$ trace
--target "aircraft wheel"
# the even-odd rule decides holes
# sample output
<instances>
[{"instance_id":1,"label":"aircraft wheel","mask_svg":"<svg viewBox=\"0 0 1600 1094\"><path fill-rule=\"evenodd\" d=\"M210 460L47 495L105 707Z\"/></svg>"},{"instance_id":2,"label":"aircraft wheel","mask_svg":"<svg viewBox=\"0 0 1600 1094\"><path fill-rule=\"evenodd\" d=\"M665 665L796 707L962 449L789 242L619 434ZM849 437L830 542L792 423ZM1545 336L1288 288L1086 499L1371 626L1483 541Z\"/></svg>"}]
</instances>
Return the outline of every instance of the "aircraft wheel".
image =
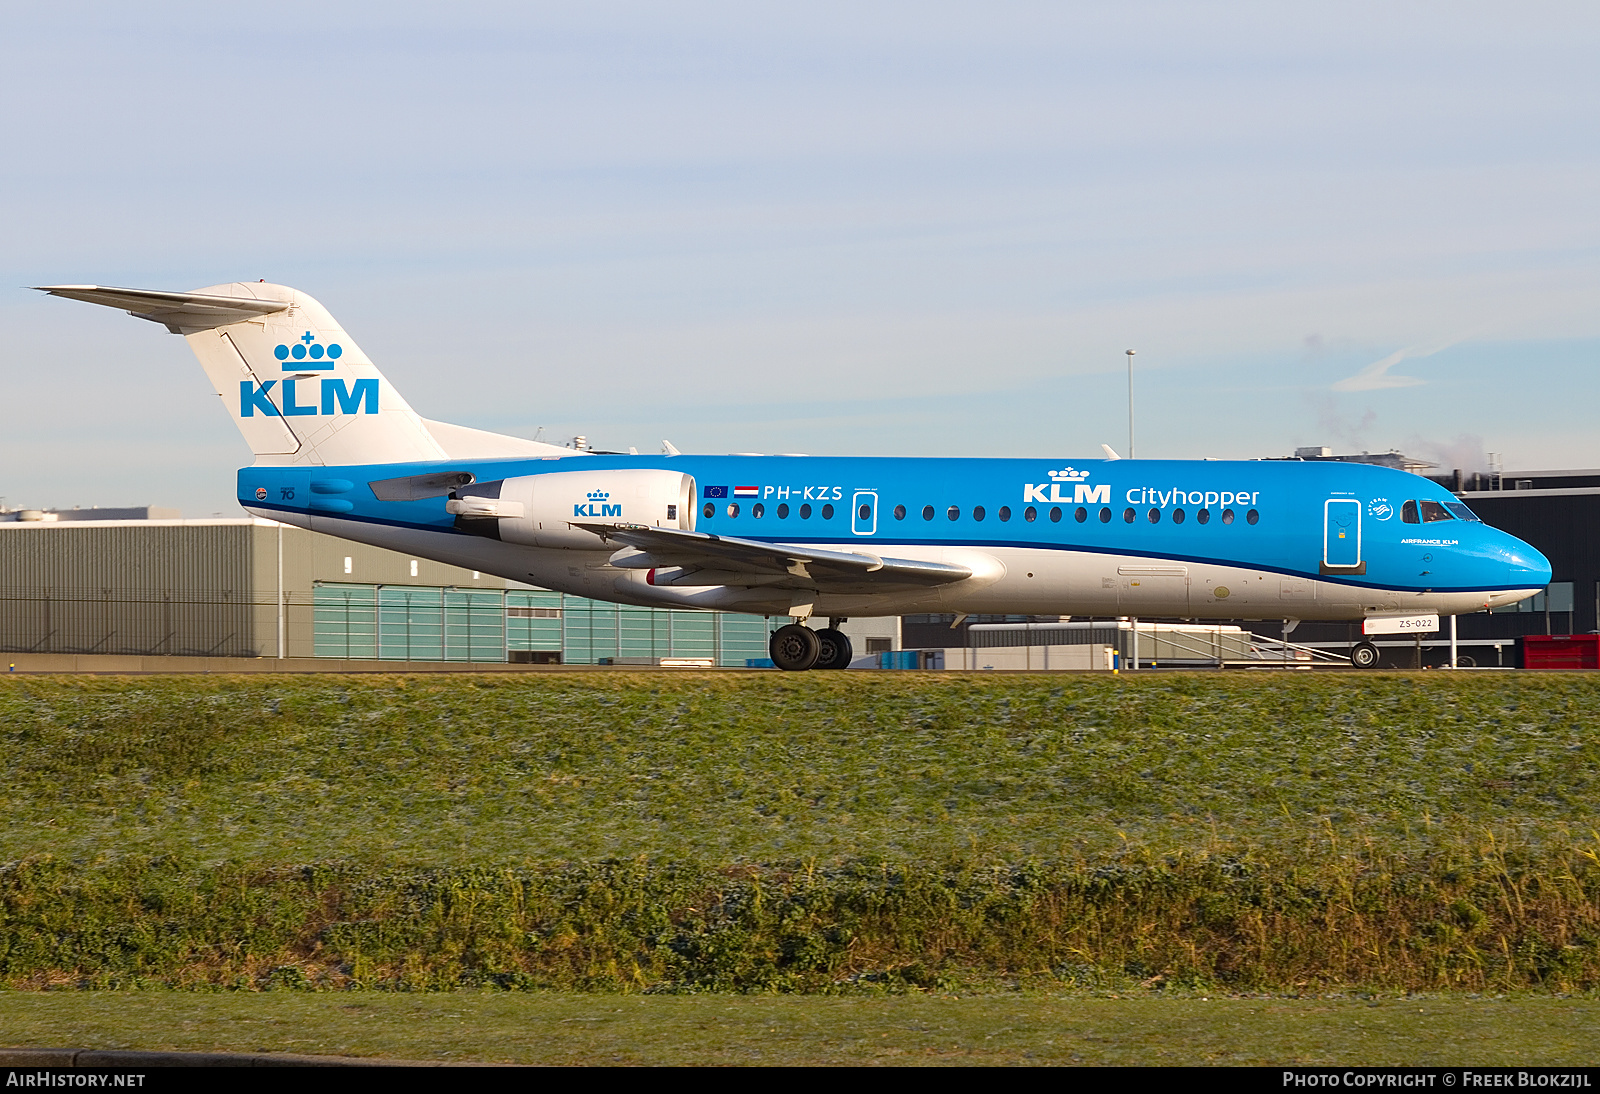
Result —
<instances>
[{"instance_id":1,"label":"aircraft wheel","mask_svg":"<svg viewBox=\"0 0 1600 1094\"><path fill-rule=\"evenodd\" d=\"M796 624L787 624L774 632L769 642L769 650L775 667L788 671L802 671L810 669L817 665L821 648L817 633L806 627Z\"/></svg>"},{"instance_id":2,"label":"aircraft wheel","mask_svg":"<svg viewBox=\"0 0 1600 1094\"><path fill-rule=\"evenodd\" d=\"M1459 655L1456 660L1456 668L1472 668L1477 666L1474 658L1468 655Z\"/></svg>"},{"instance_id":3,"label":"aircraft wheel","mask_svg":"<svg viewBox=\"0 0 1600 1094\"><path fill-rule=\"evenodd\" d=\"M1376 646L1371 642L1363 641L1353 646L1350 653L1350 658L1352 665L1359 668L1368 669L1377 667L1379 660L1379 652Z\"/></svg>"},{"instance_id":4,"label":"aircraft wheel","mask_svg":"<svg viewBox=\"0 0 1600 1094\"><path fill-rule=\"evenodd\" d=\"M842 632L833 628L826 628L815 633L820 646L819 656L814 667L821 669L843 669L848 667L853 657L853 649L849 638Z\"/></svg>"}]
</instances>

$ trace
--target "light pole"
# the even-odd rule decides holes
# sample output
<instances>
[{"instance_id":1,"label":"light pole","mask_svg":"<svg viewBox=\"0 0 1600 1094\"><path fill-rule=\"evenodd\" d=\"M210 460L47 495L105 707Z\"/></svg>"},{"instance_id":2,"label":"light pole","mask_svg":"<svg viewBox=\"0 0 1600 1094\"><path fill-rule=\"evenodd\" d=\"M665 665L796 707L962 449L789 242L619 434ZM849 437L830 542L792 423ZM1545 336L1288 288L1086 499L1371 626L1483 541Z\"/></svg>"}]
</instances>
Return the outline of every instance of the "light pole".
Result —
<instances>
[{"instance_id":1,"label":"light pole","mask_svg":"<svg viewBox=\"0 0 1600 1094\"><path fill-rule=\"evenodd\" d=\"M1129 450L1128 454L1130 459L1134 457L1134 411L1133 388L1133 361L1136 351L1132 349L1125 350L1128 361L1128 425L1129 439L1128 446Z\"/></svg>"}]
</instances>

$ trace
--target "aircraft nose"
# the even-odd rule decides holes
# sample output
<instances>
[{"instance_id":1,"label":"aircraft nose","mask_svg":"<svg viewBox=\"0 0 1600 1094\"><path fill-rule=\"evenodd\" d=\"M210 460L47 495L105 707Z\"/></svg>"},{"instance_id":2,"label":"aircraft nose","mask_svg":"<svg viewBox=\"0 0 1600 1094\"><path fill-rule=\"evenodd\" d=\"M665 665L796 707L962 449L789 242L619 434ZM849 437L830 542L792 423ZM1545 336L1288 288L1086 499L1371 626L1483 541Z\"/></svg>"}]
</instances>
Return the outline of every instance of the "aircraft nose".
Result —
<instances>
[{"instance_id":1,"label":"aircraft nose","mask_svg":"<svg viewBox=\"0 0 1600 1094\"><path fill-rule=\"evenodd\" d=\"M1552 576L1552 568L1549 561L1539 550L1509 534L1496 530L1495 555L1505 575L1504 581L1509 585L1525 588L1542 588L1550 583Z\"/></svg>"}]
</instances>

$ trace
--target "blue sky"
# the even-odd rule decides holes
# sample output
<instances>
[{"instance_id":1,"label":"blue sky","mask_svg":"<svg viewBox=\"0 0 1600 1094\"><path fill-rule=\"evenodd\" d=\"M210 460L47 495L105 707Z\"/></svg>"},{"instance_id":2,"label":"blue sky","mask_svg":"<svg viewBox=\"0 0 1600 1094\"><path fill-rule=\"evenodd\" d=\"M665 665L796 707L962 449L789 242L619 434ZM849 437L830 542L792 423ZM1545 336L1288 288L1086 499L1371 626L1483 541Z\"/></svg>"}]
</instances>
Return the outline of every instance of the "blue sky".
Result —
<instances>
[{"instance_id":1,"label":"blue sky","mask_svg":"<svg viewBox=\"0 0 1600 1094\"><path fill-rule=\"evenodd\" d=\"M653 450L664 436L686 451L1082 456L1126 444L1124 348L1136 348L1140 457L1260 457L1307 444L1407 452L1468 468L1497 451L1509 468L1600 465L1593 413L1600 380L1600 9L1580 4L988 4L47 5L9 12L0 48L0 263L14 288L0 294L0 493L9 505L169 504L190 514L235 513L232 472L249 456L181 340L118 313L29 294L19 286L69 281L181 289L256 277L297 286L324 302L422 414L487 429Z\"/></svg>"}]
</instances>

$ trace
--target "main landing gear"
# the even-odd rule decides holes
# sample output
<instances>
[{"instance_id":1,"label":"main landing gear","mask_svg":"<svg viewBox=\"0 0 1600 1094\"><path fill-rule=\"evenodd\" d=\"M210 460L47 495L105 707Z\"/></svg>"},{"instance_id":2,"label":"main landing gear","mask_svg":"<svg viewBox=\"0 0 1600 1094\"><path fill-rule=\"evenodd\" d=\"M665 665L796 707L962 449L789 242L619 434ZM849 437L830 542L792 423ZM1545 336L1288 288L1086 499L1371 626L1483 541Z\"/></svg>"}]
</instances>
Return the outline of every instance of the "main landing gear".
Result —
<instances>
[{"instance_id":1,"label":"main landing gear","mask_svg":"<svg viewBox=\"0 0 1600 1094\"><path fill-rule=\"evenodd\" d=\"M1379 660L1379 651L1373 643L1367 641L1363 641L1356 644L1351 648L1350 659L1353 666L1359 668L1368 669L1377 667Z\"/></svg>"},{"instance_id":2,"label":"main landing gear","mask_svg":"<svg viewBox=\"0 0 1600 1094\"><path fill-rule=\"evenodd\" d=\"M815 631L802 625L792 623L781 627L772 634L768 646L774 666L787 671L802 671L812 669L842 669L847 667L854 656L849 638L833 626Z\"/></svg>"}]
</instances>

